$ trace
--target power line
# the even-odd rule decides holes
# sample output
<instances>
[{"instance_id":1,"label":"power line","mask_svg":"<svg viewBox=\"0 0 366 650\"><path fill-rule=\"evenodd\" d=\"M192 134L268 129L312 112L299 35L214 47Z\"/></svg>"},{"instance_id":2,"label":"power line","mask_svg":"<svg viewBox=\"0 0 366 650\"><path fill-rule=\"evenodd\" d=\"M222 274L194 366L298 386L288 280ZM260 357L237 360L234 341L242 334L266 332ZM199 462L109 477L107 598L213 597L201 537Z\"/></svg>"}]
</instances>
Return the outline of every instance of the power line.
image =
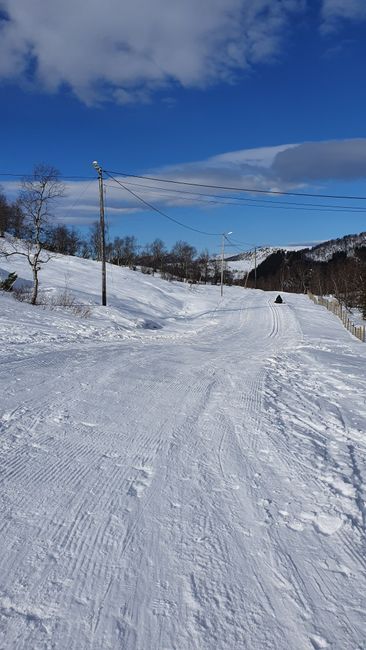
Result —
<instances>
[{"instance_id":1,"label":"power line","mask_svg":"<svg viewBox=\"0 0 366 650\"><path fill-rule=\"evenodd\" d=\"M185 224L179 221L168 215L164 212L150 203L146 201L118 180L113 177L111 173L106 170L104 170L105 173L127 191L142 203L152 210L156 212L165 218L181 226L182 227L198 233L210 236L219 236L223 233L215 233L203 231L192 227Z\"/></svg>"},{"instance_id":2,"label":"power line","mask_svg":"<svg viewBox=\"0 0 366 650\"><path fill-rule=\"evenodd\" d=\"M355 200L366 200L366 196L354 195L343 195L301 192L296 192L254 188L250 188L230 186L224 186L212 184L199 183L191 181L186 181L162 178L123 172L104 170L111 178L115 175L153 181L158 182L190 186L239 192L251 193L256 194L256 193L283 196L290 196L320 198ZM93 176L79 175L64 175L60 174L61 179L93 180ZM29 172L25 173L20 173L0 172L0 176L19 178L31 175ZM163 190L167 188L159 188Z\"/></svg>"},{"instance_id":3,"label":"power line","mask_svg":"<svg viewBox=\"0 0 366 650\"><path fill-rule=\"evenodd\" d=\"M254 247L264 247L268 245L266 244L261 244L250 242L245 242L230 238L230 241L235 244L237 245L241 245L248 246L254 249Z\"/></svg>"},{"instance_id":4,"label":"power line","mask_svg":"<svg viewBox=\"0 0 366 650\"><path fill-rule=\"evenodd\" d=\"M227 240L230 245L234 248L242 253L244 252L240 247L239 249L240 244L248 246L250 246L254 249L255 246L252 244L241 242L235 242L235 240L230 239L226 237ZM245 252L250 252L250 249L247 251ZM257 246L260 247L262 246Z\"/></svg>"},{"instance_id":5,"label":"power line","mask_svg":"<svg viewBox=\"0 0 366 650\"><path fill-rule=\"evenodd\" d=\"M94 180L94 177L90 176L76 175L61 175L60 173L59 178L62 179L69 180L73 179L84 180ZM12 177L17 178L28 177L32 175L32 173L31 172L25 173L10 173L0 172L0 176Z\"/></svg>"},{"instance_id":6,"label":"power line","mask_svg":"<svg viewBox=\"0 0 366 650\"><path fill-rule=\"evenodd\" d=\"M95 181L94 177L93 179L92 179L88 182L86 186L78 196L77 199L73 202L71 206L68 206L68 210L72 210L80 201L91 185L93 181L94 183Z\"/></svg>"},{"instance_id":7,"label":"power line","mask_svg":"<svg viewBox=\"0 0 366 650\"><path fill-rule=\"evenodd\" d=\"M340 206L334 207L326 207L320 206L319 208L311 207L306 207L305 203L302 207L298 207L294 204L285 203L282 205L267 205L267 202L263 201L262 203L245 203L246 199L238 197L237 200L241 199L242 203L238 203L233 201L229 201L224 198L221 200L215 200L196 198L192 198L199 195L193 194L191 198L180 197L180 200L189 202L222 205L229 205L237 207L249 207L265 209L288 210L322 212L342 213L347 212L354 214L364 214L365 210L364 208ZM154 193L160 193L160 188L147 188ZM116 189L120 189L120 188L110 185L108 187ZM129 183L127 184L135 186L134 184Z\"/></svg>"},{"instance_id":8,"label":"power line","mask_svg":"<svg viewBox=\"0 0 366 650\"><path fill-rule=\"evenodd\" d=\"M322 198L336 199L357 200L366 200L366 196L344 195L334 195L328 194L282 191L258 189L254 188L249 188L229 186L224 186L209 184L161 178L114 171L109 172L105 170L106 173L121 176L161 182L188 186L203 187L240 192L268 194L290 196Z\"/></svg>"},{"instance_id":9,"label":"power line","mask_svg":"<svg viewBox=\"0 0 366 650\"><path fill-rule=\"evenodd\" d=\"M206 187L212 189L220 189L226 191L232 191L250 193L256 193L276 195L335 199L360 200L366 200L366 196L340 195L333 195L310 193L304 193L268 190L249 188L241 188L226 186L203 184L192 182L158 178L121 172L111 172L111 173L123 176L160 182L198 187ZM261 204L258 203L260 199L236 197L228 197L237 201L253 202L253 207L263 207L268 203L276 203L276 209L280 209L279 202L288 210L292 206L297 206L307 211L316 211L310 208L319 208L323 211L330 211L339 212L346 211L353 212L364 211L363 206L334 206L322 204L276 201L261 199ZM160 191L188 194L192 196L210 196L220 199L219 201L207 200L204 202L232 205L237 205L237 203L232 203L227 201L219 195L189 192L160 187L156 189L147 185L126 182L126 184L139 187L144 187L153 192L162 192ZM69 180L94 180L92 176L74 175L60 175L60 179ZM0 176L6 177L21 178L25 176L29 176L29 173L14 173L0 172Z\"/></svg>"},{"instance_id":10,"label":"power line","mask_svg":"<svg viewBox=\"0 0 366 650\"><path fill-rule=\"evenodd\" d=\"M364 213L365 208L361 206L353 206L333 205L287 201L259 199L250 198L248 197L232 196L227 198L246 203L248 202L255 207L267 207L271 208L273 203L276 209L283 207L290 210L292 206L299 207L304 210L314 211L328 211L341 212L345 211L356 212L360 212ZM144 188L154 193L166 192L181 195L181 194L188 195L187 201L198 200L193 197L213 197L221 200L216 201L206 199L202 202L214 203L220 205L240 205L240 204L229 201L223 196L207 193L192 192L161 187L154 187L149 185L125 181L125 185ZM319 208L316 210L311 208ZM120 189L116 187L114 189Z\"/></svg>"}]
</instances>

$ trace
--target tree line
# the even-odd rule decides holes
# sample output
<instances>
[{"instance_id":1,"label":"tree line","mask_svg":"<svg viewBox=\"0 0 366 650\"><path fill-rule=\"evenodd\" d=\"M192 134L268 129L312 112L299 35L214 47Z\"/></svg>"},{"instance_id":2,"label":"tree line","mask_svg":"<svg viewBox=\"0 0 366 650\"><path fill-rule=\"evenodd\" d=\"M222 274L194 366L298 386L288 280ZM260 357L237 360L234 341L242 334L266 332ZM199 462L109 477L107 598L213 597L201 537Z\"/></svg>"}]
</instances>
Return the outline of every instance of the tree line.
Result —
<instances>
[{"instance_id":1,"label":"tree line","mask_svg":"<svg viewBox=\"0 0 366 650\"><path fill-rule=\"evenodd\" d=\"M93 222L87 237L83 237L77 229L66 225L53 223L55 202L64 195L64 187L57 170L49 165L37 165L30 177L23 179L19 196L15 202L9 203L4 194L0 192L0 238L9 235L5 246L0 243L0 256L24 255L31 267L33 276L32 304L36 304L38 289L38 274L44 264L49 261L53 253L73 255L96 260L101 260L101 235L99 221ZM334 295L346 308L359 307L366 318L366 246L356 246L350 251L342 250L335 252L328 261L318 261L310 258L308 250L294 251L277 251L265 259L257 268L256 277L253 270L244 280L236 280L235 283L266 290L304 292L308 290L317 295ZM107 241L106 254L108 262L119 266L138 267L144 272L153 274L158 271L166 279L187 280L191 282L218 284L221 279L221 260L210 255L207 249L200 252L186 241L178 240L170 250L160 238L141 247L134 236L116 237L111 241ZM233 284L233 277L229 270L224 267L224 283Z\"/></svg>"},{"instance_id":2,"label":"tree line","mask_svg":"<svg viewBox=\"0 0 366 650\"><path fill-rule=\"evenodd\" d=\"M328 261L317 261L308 257L306 249L299 251L277 251L265 259L257 268L256 278L253 270L249 275L247 281L247 286L266 290L285 291L301 293L308 291L316 295L334 295L341 304L348 308L359 308L366 319L366 246L356 246L352 251L348 252L342 250L334 252Z\"/></svg>"},{"instance_id":3,"label":"tree line","mask_svg":"<svg viewBox=\"0 0 366 650\"><path fill-rule=\"evenodd\" d=\"M197 282L216 284L220 282L221 260L212 257L207 249L198 252L196 248L185 241L179 240L169 249L161 239L157 238L150 243L140 246L136 236L127 236L117 236L112 240L106 242L106 258L109 263L119 266L126 266L130 268L140 267L145 273L154 273L158 271L167 278ZM77 256L87 259L101 260L101 234L99 221L95 221L90 227L87 236L83 235L76 227L63 224L54 224L47 222L42 229L42 247L52 253ZM4 194L0 194L0 237L4 237L5 233L22 240L27 240L30 235L30 230L28 220L19 201L8 203ZM226 284L232 284L232 275L229 270L225 268L224 273L224 280Z\"/></svg>"},{"instance_id":4,"label":"tree line","mask_svg":"<svg viewBox=\"0 0 366 650\"><path fill-rule=\"evenodd\" d=\"M186 280L194 283L219 284L221 277L221 260L212 256L206 248L199 253L196 248L184 240L179 240L169 249L161 239L157 238L150 243L140 246L135 236L116 237L106 243L106 255L107 261L118 266L127 266L131 268L139 267L143 272L155 274L158 270L164 279ZM89 240L83 244L83 256L98 260L101 260L100 233L100 225L97 221L91 226ZM224 265L224 282L232 285L233 275Z\"/></svg>"},{"instance_id":5,"label":"tree line","mask_svg":"<svg viewBox=\"0 0 366 650\"><path fill-rule=\"evenodd\" d=\"M54 214L53 207L56 201L64 196L64 187L57 170L49 165L37 165L31 176L22 180L20 194L15 202L9 204L4 193L0 192L0 239L8 235L7 245L0 245L0 255L8 257L15 255L24 255L32 268L33 280L32 304L36 304L38 291L38 276L43 264L49 261L52 253L78 256L89 259L101 260L101 234L99 221L94 221L86 238L75 227L64 224L53 224ZM158 271L164 279L186 280L192 283L196 282L218 284L221 279L221 261L212 257L206 249L199 253L196 248L185 241L179 240L169 250L162 240L158 239L141 247L134 236L116 237L111 241L107 241L106 252L107 261L118 266L139 267L144 272L153 274ZM232 284L232 276L229 270L224 268L224 283Z\"/></svg>"}]
</instances>

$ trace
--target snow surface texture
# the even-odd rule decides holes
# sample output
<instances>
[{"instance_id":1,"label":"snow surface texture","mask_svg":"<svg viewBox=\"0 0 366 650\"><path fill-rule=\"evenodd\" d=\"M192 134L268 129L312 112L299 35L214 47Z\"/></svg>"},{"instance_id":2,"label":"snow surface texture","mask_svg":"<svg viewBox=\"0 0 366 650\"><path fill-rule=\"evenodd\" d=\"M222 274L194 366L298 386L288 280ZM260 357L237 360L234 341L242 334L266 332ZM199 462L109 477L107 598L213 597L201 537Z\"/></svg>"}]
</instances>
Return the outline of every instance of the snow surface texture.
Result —
<instances>
[{"instance_id":1,"label":"snow surface texture","mask_svg":"<svg viewBox=\"0 0 366 650\"><path fill-rule=\"evenodd\" d=\"M284 294L284 305L273 304L276 294L227 287L221 300L219 287L189 287L108 266L109 308L94 307L88 320L65 312L18 303L8 294L0 294L1 380L0 432L1 436L0 648L8 650L196 650L231 649L311 650L323 648L359 650L366 647L365 466L365 345L353 338L336 317L304 296ZM41 281L48 294L67 284L80 301L97 302L100 285L100 266L94 262L59 257L42 268ZM0 265L29 280L29 271L20 260Z\"/></svg>"}]
</instances>

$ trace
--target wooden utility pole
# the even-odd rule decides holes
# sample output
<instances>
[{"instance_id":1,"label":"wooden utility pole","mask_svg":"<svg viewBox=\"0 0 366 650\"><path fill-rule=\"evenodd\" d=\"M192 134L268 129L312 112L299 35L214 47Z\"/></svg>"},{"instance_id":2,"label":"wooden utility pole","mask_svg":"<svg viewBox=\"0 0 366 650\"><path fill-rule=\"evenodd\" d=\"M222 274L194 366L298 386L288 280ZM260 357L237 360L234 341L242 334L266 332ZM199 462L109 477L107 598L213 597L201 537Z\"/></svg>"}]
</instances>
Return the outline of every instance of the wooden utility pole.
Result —
<instances>
[{"instance_id":1,"label":"wooden utility pole","mask_svg":"<svg viewBox=\"0 0 366 650\"><path fill-rule=\"evenodd\" d=\"M103 172L101 167L96 160L95 162L94 160L93 165L96 170L98 174L99 184L100 212L101 247L102 275L102 305L106 306L107 302L106 281L106 258L105 235L105 229L104 206L104 201L103 178Z\"/></svg>"},{"instance_id":2,"label":"wooden utility pole","mask_svg":"<svg viewBox=\"0 0 366 650\"><path fill-rule=\"evenodd\" d=\"M225 238L225 234L222 234L222 238L221 257L221 298L223 295L223 289L224 271L224 256Z\"/></svg>"},{"instance_id":3,"label":"wooden utility pole","mask_svg":"<svg viewBox=\"0 0 366 650\"><path fill-rule=\"evenodd\" d=\"M257 288L257 249L255 246L254 251L254 262L255 266L254 270L255 282L255 288Z\"/></svg>"},{"instance_id":4,"label":"wooden utility pole","mask_svg":"<svg viewBox=\"0 0 366 650\"><path fill-rule=\"evenodd\" d=\"M224 273L224 252L226 235L228 235L232 234L232 231L231 231L227 233L222 233L222 238L221 257L221 298L223 295Z\"/></svg>"}]
</instances>

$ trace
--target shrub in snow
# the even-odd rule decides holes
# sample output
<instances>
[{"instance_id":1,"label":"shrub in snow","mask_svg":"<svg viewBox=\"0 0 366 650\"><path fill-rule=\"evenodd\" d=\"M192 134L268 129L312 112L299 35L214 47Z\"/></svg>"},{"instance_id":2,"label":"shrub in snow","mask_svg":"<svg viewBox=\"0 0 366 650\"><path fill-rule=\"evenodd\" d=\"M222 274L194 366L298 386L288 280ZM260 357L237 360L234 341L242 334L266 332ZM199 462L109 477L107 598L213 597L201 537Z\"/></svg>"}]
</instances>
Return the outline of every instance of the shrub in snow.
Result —
<instances>
[{"instance_id":1,"label":"shrub in snow","mask_svg":"<svg viewBox=\"0 0 366 650\"><path fill-rule=\"evenodd\" d=\"M90 316L91 312L91 305L78 303L73 295L66 289L53 295L48 294L44 291L38 291L37 301L36 305L46 308L54 309L63 308L70 311L73 314L81 318L86 318ZM33 292L29 288L23 287L13 289L14 297L19 301L34 304L32 300Z\"/></svg>"},{"instance_id":2,"label":"shrub in snow","mask_svg":"<svg viewBox=\"0 0 366 650\"><path fill-rule=\"evenodd\" d=\"M7 278L1 282L0 283L0 289L8 292L13 290L12 289L14 284L17 279L17 274L13 272L9 274Z\"/></svg>"}]
</instances>

